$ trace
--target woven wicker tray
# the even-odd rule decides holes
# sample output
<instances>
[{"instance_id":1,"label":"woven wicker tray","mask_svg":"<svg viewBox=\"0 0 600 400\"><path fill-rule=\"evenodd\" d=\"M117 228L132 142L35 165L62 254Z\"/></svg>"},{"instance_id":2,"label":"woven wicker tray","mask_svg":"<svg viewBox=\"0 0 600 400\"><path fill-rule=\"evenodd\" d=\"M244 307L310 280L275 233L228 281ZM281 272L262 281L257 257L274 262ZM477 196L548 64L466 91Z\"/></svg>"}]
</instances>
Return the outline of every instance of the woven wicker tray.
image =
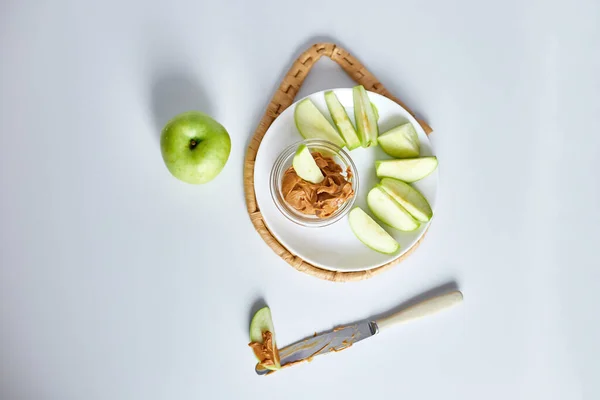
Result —
<instances>
[{"instance_id":1,"label":"woven wicker tray","mask_svg":"<svg viewBox=\"0 0 600 400\"><path fill-rule=\"evenodd\" d=\"M254 169L256 156L262 140L266 132L275 119L288 107L292 104L298 92L310 70L319 59L324 56L328 57L340 65L343 70L347 72L349 76L368 90L382 95L392 100L400 105L416 118L414 114L404 103L394 96L355 58L343 49L331 43L319 43L312 46L299 56L283 79L267 108L251 140L247 150L244 168L244 178L245 196L248 212L255 229L271 249L280 257L297 270L322 279L339 282L355 281L369 278L390 268L406 258L417 248L425 236L425 234L407 252L390 262L377 268L365 271L349 272L329 271L310 264L293 254L280 243L270 232L263 219L257 204L254 189ZM428 135L432 130L424 121L416 119Z\"/></svg>"}]
</instances>

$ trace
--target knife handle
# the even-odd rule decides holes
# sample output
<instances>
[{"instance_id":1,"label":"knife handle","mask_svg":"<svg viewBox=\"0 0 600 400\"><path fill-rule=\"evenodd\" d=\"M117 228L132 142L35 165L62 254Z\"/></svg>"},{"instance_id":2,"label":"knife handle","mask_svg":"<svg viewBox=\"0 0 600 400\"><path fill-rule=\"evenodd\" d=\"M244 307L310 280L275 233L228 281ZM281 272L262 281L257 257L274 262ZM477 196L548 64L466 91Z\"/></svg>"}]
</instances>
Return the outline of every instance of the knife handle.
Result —
<instances>
[{"instance_id":1,"label":"knife handle","mask_svg":"<svg viewBox=\"0 0 600 400\"><path fill-rule=\"evenodd\" d=\"M375 321L375 322L380 330L390 327L394 325L406 322L433 314L437 312L455 305L461 302L463 298L461 291L453 291L438 296L427 299L419 303L410 306L397 312L381 318Z\"/></svg>"}]
</instances>

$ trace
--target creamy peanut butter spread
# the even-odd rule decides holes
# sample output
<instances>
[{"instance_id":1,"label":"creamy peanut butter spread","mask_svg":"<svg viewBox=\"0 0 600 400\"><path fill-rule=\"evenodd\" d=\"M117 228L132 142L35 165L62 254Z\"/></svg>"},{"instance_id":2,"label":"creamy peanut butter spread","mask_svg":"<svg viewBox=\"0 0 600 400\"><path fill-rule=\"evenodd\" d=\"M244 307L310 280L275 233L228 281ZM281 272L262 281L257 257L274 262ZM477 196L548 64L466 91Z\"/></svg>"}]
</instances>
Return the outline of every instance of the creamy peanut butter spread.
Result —
<instances>
[{"instance_id":1,"label":"creamy peanut butter spread","mask_svg":"<svg viewBox=\"0 0 600 400\"><path fill-rule=\"evenodd\" d=\"M288 168L285 172L282 181L282 189L283 197L287 204L303 214L314 215L320 218L326 218L330 216L349 199L355 194L349 181L352 177L349 167L344 176L342 167L335 162L332 157L325 157L319 152L312 153L314 159L324 176L324 180L321 183L315 184L304 180L297 175L293 167Z\"/></svg>"},{"instance_id":2,"label":"creamy peanut butter spread","mask_svg":"<svg viewBox=\"0 0 600 400\"><path fill-rule=\"evenodd\" d=\"M260 360L259 364L260 364L264 367L278 365L280 361L279 353L277 347L273 343L273 334L269 331L262 332L263 343L253 342L249 343L249 345L255 353L256 357Z\"/></svg>"}]
</instances>

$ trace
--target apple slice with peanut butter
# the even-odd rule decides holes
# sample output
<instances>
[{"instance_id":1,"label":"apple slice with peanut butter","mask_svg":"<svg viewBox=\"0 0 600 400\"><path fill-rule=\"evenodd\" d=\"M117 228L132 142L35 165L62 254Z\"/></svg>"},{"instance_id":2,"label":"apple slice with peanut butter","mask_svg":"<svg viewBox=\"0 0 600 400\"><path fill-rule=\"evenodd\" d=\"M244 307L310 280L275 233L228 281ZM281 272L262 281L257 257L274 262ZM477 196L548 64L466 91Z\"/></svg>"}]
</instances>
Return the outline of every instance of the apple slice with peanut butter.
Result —
<instances>
[{"instance_id":1,"label":"apple slice with peanut butter","mask_svg":"<svg viewBox=\"0 0 600 400\"><path fill-rule=\"evenodd\" d=\"M250 326L250 341L249 346L251 347L261 366L270 370L277 370L281 368L280 361L279 352L277 348L273 324L271 314L269 307L263 307L256 312L252 319Z\"/></svg>"}]
</instances>

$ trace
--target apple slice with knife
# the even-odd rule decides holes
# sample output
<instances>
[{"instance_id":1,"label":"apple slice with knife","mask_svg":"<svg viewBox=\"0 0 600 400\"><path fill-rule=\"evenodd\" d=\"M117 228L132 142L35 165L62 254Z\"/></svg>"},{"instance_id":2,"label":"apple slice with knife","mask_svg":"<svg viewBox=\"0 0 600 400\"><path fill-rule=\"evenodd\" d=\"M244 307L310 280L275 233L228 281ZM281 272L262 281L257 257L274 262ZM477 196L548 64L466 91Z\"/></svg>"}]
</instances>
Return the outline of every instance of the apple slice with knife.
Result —
<instances>
[{"instance_id":1,"label":"apple slice with knife","mask_svg":"<svg viewBox=\"0 0 600 400\"><path fill-rule=\"evenodd\" d=\"M259 348L258 353L255 349L255 354L262 368L269 370L277 370L281 368L280 361L280 356L277 348L275 336L274 327L272 320L271 312L269 307L263 307L255 313L250 324L250 335L251 345L258 345ZM270 363L263 363L264 360L258 357L263 355L267 354L270 359ZM268 341L264 341L266 337Z\"/></svg>"},{"instance_id":2,"label":"apple slice with knife","mask_svg":"<svg viewBox=\"0 0 600 400\"><path fill-rule=\"evenodd\" d=\"M306 338L283 348L279 349L280 363L282 368L311 359L316 356L343 350L364 339L371 337L396 325L424 317L458 304L462 301L463 296L460 291L454 290L419 302L376 319L357 322L336 328L330 331ZM257 375L264 375L274 371L266 369L259 364L255 368Z\"/></svg>"}]
</instances>

